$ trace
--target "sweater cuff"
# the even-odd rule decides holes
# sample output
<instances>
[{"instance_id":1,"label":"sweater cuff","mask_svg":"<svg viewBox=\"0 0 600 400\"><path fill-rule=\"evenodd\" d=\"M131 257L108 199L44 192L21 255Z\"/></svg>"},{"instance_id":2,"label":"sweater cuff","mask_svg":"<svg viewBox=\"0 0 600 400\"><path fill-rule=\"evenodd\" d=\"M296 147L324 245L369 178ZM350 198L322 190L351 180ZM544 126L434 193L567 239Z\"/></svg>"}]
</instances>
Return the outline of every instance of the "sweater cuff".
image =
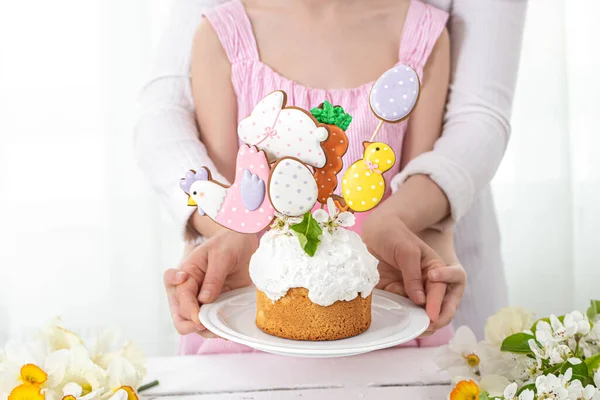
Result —
<instances>
[{"instance_id":1,"label":"sweater cuff","mask_svg":"<svg viewBox=\"0 0 600 400\"><path fill-rule=\"evenodd\" d=\"M456 222L460 220L468 211L474 199L475 192L473 183L468 173L451 159L433 152L428 152L420 155L409 162L403 170L392 179L391 184L392 191L396 192L400 187L410 176L419 174L426 175L442 189L448 198L451 210L451 218Z\"/></svg>"},{"instance_id":2,"label":"sweater cuff","mask_svg":"<svg viewBox=\"0 0 600 400\"><path fill-rule=\"evenodd\" d=\"M188 221L191 216L198 208L187 206L188 197L186 193L180 190L175 190L169 195L163 195L162 203L163 203L173 218L179 230L182 237L184 238Z\"/></svg>"}]
</instances>

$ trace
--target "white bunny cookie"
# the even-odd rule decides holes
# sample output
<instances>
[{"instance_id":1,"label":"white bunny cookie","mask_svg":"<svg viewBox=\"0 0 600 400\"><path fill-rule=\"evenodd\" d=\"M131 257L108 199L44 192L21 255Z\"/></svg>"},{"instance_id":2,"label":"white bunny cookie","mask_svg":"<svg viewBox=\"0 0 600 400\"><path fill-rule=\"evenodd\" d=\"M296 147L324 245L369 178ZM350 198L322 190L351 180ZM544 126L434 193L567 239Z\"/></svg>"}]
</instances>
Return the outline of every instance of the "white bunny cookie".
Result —
<instances>
[{"instance_id":1,"label":"white bunny cookie","mask_svg":"<svg viewBox=\"0 0 600 400\"><path fill-rule=\"evenodd\" d=\"M326 162L326 156L320 144L328 138L328 129L320 125L309 112L295 107L285 107L286 101L286 94L282 91L275 91L262 99L254 109L251 115L239 123L238 130L238 135L240 139L249 145L253 145L266 152L269 161L273 162L285 157L294 157L307 164L317 168L323 167Z\"/></svg>"}]
</instances>

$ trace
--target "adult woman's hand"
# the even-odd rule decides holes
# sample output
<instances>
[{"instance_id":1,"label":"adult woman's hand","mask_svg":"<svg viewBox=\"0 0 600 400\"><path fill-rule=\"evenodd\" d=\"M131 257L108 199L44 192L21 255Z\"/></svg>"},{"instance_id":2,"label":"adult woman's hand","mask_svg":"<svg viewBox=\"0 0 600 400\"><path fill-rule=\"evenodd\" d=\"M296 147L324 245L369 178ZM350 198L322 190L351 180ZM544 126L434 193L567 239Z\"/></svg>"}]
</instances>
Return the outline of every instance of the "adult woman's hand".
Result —
<instances>
[{"instance_id":1,"label":"adult woman's hand","mask_svg":"<svg viewBox=\"0 0 600 400\"><path fill-rule=\"evenodd\" d=\"M258 246L258 236L243 234L223 228L191 252L181 264L178 269L169 269L164 274L164 282L174 326L180 334L198 333L206 337L213 337L200 322L198 315L201 305L213 302L221 292L249 286L251 282L248 268L251 255L255 252Z\"/></svg>"},{"instance_id":2,"label":"adult woman's hand","mask_svg":"<svg viewBox=\"0 0 600 400\"><path fill-rule=\"evenodd\" d=\"M403 295L407 295L415 304L424 305L431 320L435 321L439 315L446 288L444 283L427 282L427 272L437 268L443 268L445 264L430 247L409 230L400 218L395 214L390 214L374 209L364 223L362 234L365 243L373 255L379 259L380 280L378 284L378 288Z\"/></svg>"},{"instance_id":3,"label":"adult woman's hand","mask_svg":"<svg viewBox=\"0 0 600 400\"><path fill-rule=\"evenodd\" d=\"M430 229L423 235L426 240L442 250L446 260L439 256L433 249L406 226L400 214L394 208L383 205L371 212L365 223L363 229L363 238L369 249L380 261L379 267L380 277L379 288L408 297L417 304L424 305L431 321L430 331L434 331L448 324L453 318L462 297L466 280L466 274L453 255L451 231L441 233ZM447 268L447 262L454 265Z\"/></svg>"}]
</instances>

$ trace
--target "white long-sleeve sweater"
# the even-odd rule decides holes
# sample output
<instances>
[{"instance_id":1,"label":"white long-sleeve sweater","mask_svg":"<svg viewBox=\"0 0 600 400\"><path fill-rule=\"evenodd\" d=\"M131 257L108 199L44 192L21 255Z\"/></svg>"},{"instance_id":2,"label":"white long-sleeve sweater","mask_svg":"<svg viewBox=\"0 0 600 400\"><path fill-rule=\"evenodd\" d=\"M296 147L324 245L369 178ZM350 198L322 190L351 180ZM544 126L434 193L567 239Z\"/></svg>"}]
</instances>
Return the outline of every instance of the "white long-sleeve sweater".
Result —
<instances>
[{"instance_id":1,"label":"white long-sleeve sweater","mask_svg":"<svg viewBox=\"0 0 600 400\"><path fill-rule=\"evenodd\" d=\"M396 187L412 174L427 174L444 190L450 202L453 219L458 222L455 228L457 254L468 272L468 287L454 324L468 324L481 336L485 318L506 304L507 298L500 251L500 239L489 184L501 161L510 135L510 113L517 73L527 0L428 0L427 2L450 13L449 27L452 52L452 75L449 98L442 136L436 143L433 151L423 154L411 161L392 183ZM161 199L182 228L193 210L185 206L186 196L177 186L178 179L192 166L205 165L217 171L198 137L190 80L190 62L193 33L200 21L204 10L225 0L173 0L173 8L151 77L141 92L141 113L136 128L135 145L136 157ZM215 173L215 179L225 182L223 177Z\"/></svg>"}]
</instances>

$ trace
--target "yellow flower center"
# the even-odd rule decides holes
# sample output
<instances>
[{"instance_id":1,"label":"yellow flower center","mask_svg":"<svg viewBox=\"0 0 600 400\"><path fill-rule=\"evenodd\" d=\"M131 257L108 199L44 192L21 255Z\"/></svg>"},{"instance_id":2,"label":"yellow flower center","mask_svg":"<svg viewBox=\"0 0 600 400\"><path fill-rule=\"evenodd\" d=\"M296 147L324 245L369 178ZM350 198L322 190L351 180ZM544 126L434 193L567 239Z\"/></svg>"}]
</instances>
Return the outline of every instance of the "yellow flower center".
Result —
<instances>
[{"instance_id":1,"label":"yellow flower center","mask_svg":"<svg viewBox=\"0 0 600 400\"><path fill-rule=\"evenodd\" d=\"M64 400L77 400L76 397L75 397L72 395L69 395L65 396L61 399Z\"/></svg>"},{"instance_id":2,"label":"yellow flower center","mask_svg":"<svg viewBox=\"0 0 600 400\"><path fill-rule=\"evenodd\" d=\"M92 392L92 386L90 383L86 382L80 385L82 388L82 396L84 396Z\"/></svg>"},{"instance_id":3,"label":"yellow flower center","mask_svg":"<svg viewBox=\"0 0 600 400\"><path fill-rule=\"evenodd\" d=\"M128 393L126 394L128 395L127 400L139 400L137 395L133 388L129 386L122 386L116 391L121 390L123 390Z\"/></svg>"},{"instance_id":4,"label":"yellow flower center","mask_svg":"<svg viewBox=\"0 0 600 400\"><path fill-rule=\"evenodd\" d=\"M14 388L8 396L8 400L44 400L44 396L41 392L40 386L29 384L30 383L25 383Z\"/></svg>"},{"instance_id":5,"label":"yellow flower center","mask_svg":"<svg viewBox=\"0 0 600 400\"><path fill-rule=\"evenodd\" d=\"M27 364L22 367L20 371L21 379L24 383L28 383L34 385L40 385L47 381L48 376L42 369L37 366L33 364Z\"/></svg>"},{"instance_id":6,"label":"yellow flower center","mask_svg":"<svg viewBox=\"0 0 600 400\"><path fill-rule=\"evenodd\" d=\"M450 400L479 400L480 390L477 384L470 380L468 381L460 381L452 391L450 395Z\"/></svg>"},{"instance_id":7,"label":"yellow flower center","mask_svg":"<svg viewBox=\"0 0 600 400\"><path fill-rule=\"evenodd\" d=\"M479 365L480 361L480 359L477 355L473 353L474 354L470 354L465 357L466 360L468 365L473 368Z\"/></svg>"}]
</instances>

